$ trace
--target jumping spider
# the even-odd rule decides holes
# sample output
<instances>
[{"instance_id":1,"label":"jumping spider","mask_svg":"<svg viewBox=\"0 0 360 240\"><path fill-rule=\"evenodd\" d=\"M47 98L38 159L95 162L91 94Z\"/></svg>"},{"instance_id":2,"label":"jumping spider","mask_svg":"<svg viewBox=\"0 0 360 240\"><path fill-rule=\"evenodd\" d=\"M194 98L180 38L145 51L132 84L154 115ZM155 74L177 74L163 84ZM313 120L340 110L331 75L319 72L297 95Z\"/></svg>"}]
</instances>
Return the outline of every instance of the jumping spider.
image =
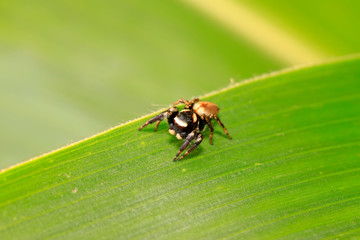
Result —
<instances>
[{"instance_id":1,"label":"jumping spider","mask_svg":"<svg viewBox=\"0 0 360 240\"><path fill-rule=\"evenodd\" d=\"M156 131L161 121L167 118L169 126L169 133L176 136L178 140L186 139L173 160L174 161L182 159L196 148L203 140L203 136L201 133L204 129L205 125L208 125L210 130L210 136L209 138L211 146L213 143L212 139L214 130L211 121L212 119L216 119L219 124L221 125L229 139L231 138L227 130L217 115L220 109L213 103L199 100L197 97L189 101L181 99L174 103L172 107L149 120L138 129L140 131L149 124L157 122L154 131ZM190 142L195 139L195 143L178 159L179 155L189 146ZM185 107L179 112L175 106L181 103L185 104Z\"/></svg>"}]
</instances>

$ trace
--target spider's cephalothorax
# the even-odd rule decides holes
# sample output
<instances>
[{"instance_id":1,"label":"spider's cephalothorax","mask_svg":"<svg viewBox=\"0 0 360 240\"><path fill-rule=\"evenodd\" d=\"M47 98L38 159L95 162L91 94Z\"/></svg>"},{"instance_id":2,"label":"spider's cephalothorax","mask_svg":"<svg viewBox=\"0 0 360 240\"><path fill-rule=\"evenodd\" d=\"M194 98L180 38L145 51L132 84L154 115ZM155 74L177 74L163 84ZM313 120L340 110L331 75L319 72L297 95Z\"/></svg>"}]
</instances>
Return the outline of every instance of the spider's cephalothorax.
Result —
<instances>
[{"instance_id":1,"label":"spider's cephalothorax","mask_svg":"<svg viewBox=\"0 0 360 240\"><path fill-rule=\"evenodd\" d=\"M213 134L213 128L211 122L213 118L221 125L229 139L231 138L227 130L223 124L218 117L219 108L214 104L210 102L201 101L197 98L193 98L190 102L186 100L181 99L174 103L172 107L147 121L147 122L138 129L139 131L149 124L156 122L155 131L156 131L160 122L166 118L168 119L169 129L169 133L176 136L176 138L180 140L184 139L185 140L178 152L173 160L180 160L195 149L203 140L203 136L200 132L204 129L205 125L208 125L210 130L210 144L213 144L212 140ZM190 142L195 139L195 141L193 145L179 158L178 158L181 153L189 146ZM184 103L185 107L179 112L176 105L180 103Z\"/></svg>"}]
</instances>

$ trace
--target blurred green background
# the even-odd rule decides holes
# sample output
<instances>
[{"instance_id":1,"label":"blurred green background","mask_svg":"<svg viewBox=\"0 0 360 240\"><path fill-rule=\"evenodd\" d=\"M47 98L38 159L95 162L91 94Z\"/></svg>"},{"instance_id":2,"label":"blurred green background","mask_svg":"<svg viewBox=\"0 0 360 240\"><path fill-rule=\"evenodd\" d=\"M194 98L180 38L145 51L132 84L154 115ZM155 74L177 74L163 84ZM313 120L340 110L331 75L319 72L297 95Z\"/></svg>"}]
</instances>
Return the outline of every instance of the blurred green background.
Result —
<instances>
[{"instance_id":1,"label":"blurred green background","mask_svg":"<svg viewBox=\"0 0 360 240\"><path fill-rule=\"evenodd\" d=\"M69 1L34 1L14 0L0 2L0 154L0 169L4 168L81 139L143 115L167 106L179 98L191 98L228 86L231 78L237 81L297 64L314 62L331 57L360 52L359 16L360 2L347 0L337 1L279 1L221 0L207 1L201 0L155 1ZM297 52L308 52L300 59Z\"/></svg>"}]
</instances>

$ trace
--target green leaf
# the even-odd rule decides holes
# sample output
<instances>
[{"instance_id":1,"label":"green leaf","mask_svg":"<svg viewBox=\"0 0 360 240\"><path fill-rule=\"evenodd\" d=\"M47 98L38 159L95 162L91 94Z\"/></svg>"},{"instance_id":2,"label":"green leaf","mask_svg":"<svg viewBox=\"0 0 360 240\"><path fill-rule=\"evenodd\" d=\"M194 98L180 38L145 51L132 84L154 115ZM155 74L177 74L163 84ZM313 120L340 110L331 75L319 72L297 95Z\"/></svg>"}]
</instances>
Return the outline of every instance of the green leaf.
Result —
<instances>
[{"instance_id":1,"label":"green leaf","mask_svg":"<svg viewBox=\"0 0 360 240\"><path fill-rule=\"evenodd\" d=\"M158 132L153 132L153 125L138 133L137 129L149 116L136 120L4 171L0 175L0 239L98 239L102 238L137 239L258 239L278 238L289 239L352 238L360 236L360 83L359 55L316 66L286 70L249 80L202 98L214 102L221 108L220 117L234 139L227 138L220 126L215 125L214 146L208 143L208 131L204 132L205 138L202 144L182 161L173 163L172 159L182 143L167 133L167 123L160 124Z\"/></svg>"},{"instance_id":2,"label":"green leaf","mask_svg":"<svg viewBox=\"0 0 360 240\"><path fill-rule=\"evenodd\" d=\"M0 74L1 78L0 97L2 114L0 120L1 143L0 170L24 160L85 137L121 123L163 107L174 98L187 98L200 95L227 85L231 77L239 80L287 66L267 56L246 40L234 38L231 34L187 6L177 1L126 1L110 0L106 2L79 0L75 3L71 1L32 1L16 0L0 2Z\"/></svg>"}]
</instances>

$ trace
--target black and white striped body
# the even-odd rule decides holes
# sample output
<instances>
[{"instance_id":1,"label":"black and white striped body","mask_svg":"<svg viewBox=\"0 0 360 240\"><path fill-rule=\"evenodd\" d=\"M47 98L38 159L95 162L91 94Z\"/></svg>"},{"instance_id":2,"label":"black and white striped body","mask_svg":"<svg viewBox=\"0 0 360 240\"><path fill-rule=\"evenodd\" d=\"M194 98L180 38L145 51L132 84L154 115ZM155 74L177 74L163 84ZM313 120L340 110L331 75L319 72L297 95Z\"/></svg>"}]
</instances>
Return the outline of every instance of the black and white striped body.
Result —
<instances>
[{"instance_id":1,"label":"black and white striped body","mask_svg":"<svg viewBox=\"0 0 360 240\"><path fill-rule=\"evenodd\" d=\"M210 135L209 137L211 146L212 144L213 128L211 123L211 119L215 118L217 121L223 128L229 139L232 139L217 115L219 108L211 102L201 101L197 98L195 98L190 101L184 99L180 99L172 105L173 106L148 120L137 130L141 131L147 125L157 122L154 131L156 131L161 121L167 118L169 127L169 133L176 136L177 139L184 141L174 158L173 161L178 161L182 159L199 146L204 138L201 132L204 130L205 125L209 125ZM176 105L182 103L187 106L179 112ZM187 149L187 151L181 156L179 155ZM194 144L190 145L193 140Z\"/></svg>"},{"instance_id":2,"label":"black and white striped body","mask_svg":"<svg viewBox=\"0 0 360 240\"><path fill-rule=\"evenodd\" d=\"M182 110L181 110L177 116L170 120L169 118L169 133L176 136L179 141L183 139L194 130L199 133L203 130L205 125L205 121L200 118L192 109L188 109L186 108Z\"/></svg>"}]
</instances>

